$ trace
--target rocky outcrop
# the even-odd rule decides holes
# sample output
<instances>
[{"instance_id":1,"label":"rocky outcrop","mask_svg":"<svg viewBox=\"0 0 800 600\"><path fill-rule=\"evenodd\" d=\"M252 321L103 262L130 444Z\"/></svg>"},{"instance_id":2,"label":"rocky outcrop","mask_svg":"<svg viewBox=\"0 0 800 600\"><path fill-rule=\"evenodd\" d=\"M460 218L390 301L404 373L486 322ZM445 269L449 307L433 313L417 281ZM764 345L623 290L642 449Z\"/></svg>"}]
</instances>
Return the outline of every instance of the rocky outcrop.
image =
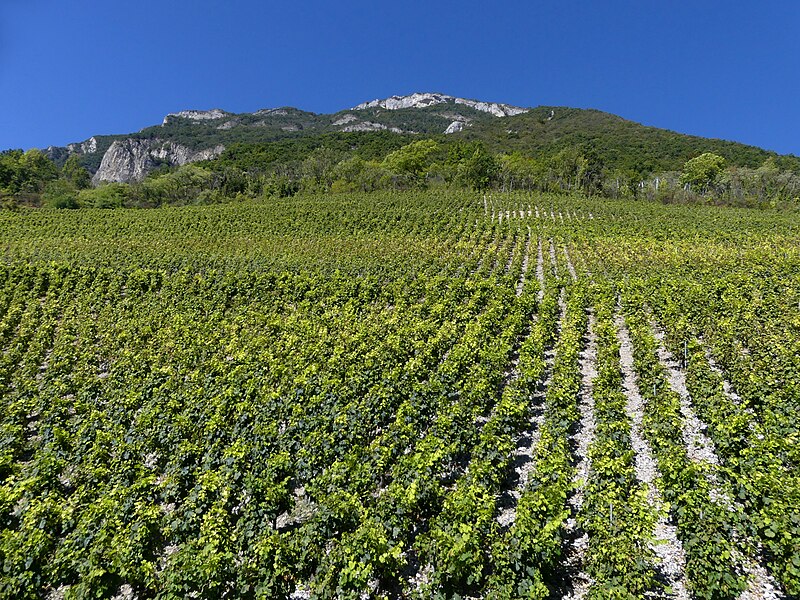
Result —
<instances>
[{"instance_id":1,"label":"rocky outcrop","mask_svg":"<svg viewBox=\"0 0 800 600\"><path fill-rule=\"evenodd\" d=\"M65 146L49 146L43 151L47 157L58 164L61 164L74 154L80 155L95 154L98 150L98 141L94 136L81 143L72 143Z\"/></svg>"},{"instance_id":2,"label":"rocky outcrop","mask_svg":"<svg viewBox=\"0 0 800 600\"><path fill-rule=\"evenodd\" d=\"M203 144L204 135L208 136L207 144L223 141L227 145L245 139L252 139L252 134L238 136L240 130L263 127L265 132L255 134L269 141L282 132L294 135L324 133L332 126L342 132L367 132L382 131L413 134L419 129L430 131L429 112L422 118L412 110L401 119L381 113L385 110L420 109L436 106L435 117L439 123L432 128L450 134L463 130L482 116L473 111L479 111L499 118L524 113L527 109L504 104L471 100L438 93L415 93L362 103L355 108L328 115L316 115L288 107L262 109L253 113L234 114L221 109L203 110L184 110L166 115L162 124L166 132L157 127L144 130L125 139L120 136L99 136L63 147L51 147L46 150L47 156L61 165L72 155L80 155L83 163L93 172L102 155L102 161L92 181L128 182L141 180L153 169L162 165L180 165L215 157L225 149L221 146L200 151L190 150L185 144ZM156 135L161 139L141 139L146 135ZM352 111L373 109L369 115ZM194 124L188 131L185 125Z\"/></svg>"},{"instance_id":3,"label":"rocky outcrop","mask_svg":"<svg viewBox=\"0 0 800 600\"><path fill-rule=\"evenodd\" d=\"M381 123L369 122L356 122L342 128L342 132L357 132L380 131L387 130L396 133L405 133L402 129L395 127L389 127Z\"/></svg>"},{"instance_id":4,"label":"rocky outcrop","mask_svg":"<svg viewBox=\"0 0 800 600\"><path fill-rule=\"evenodd\" d=\"M447 128L444 132L446 134L451 134L459 132L463 130L465 126L465 123L461 121L453 121Z\"/></svg>"},{"instance_id":5,"label":"rocky outcrop","mask_svg":"<svg viewBox=\"0 0 800 600\"><path fill-rule=\"evenodd\" d=\"M220 119L229 115L230 114L220 109L213 109L208 111L192 110L186 110L166 115L163 121L163 125L166 125L171 120L178 118L187 119L197 121L202 121Z\"/></svg>"},{"instance_id":6,"label":"rocky outcrop","mask_svg":"<svg viewBox=\"0 0 800 600\"><path fill-rule=\"evenodd\" d=\"M491 103L458 98L454 99L455 104L460 104L468 106L479 111L489 113L497 117L513 116L528 112L528 109L499 103Z\"/></svg>"},{"instance_id":7,"label":"rocky outcrop","mask_svg":"<svg viewBox=\"0 0 800 600\"><path fill-rule=\"evenodd\" d=\"M358 120L357 117L351 114L346 114L341 117L334 121L333 121L332 125L337 126L347 125L347 124Z\"/></svg>"},{"instance_id":8,"label":"rocky outcrop","mask_svg":"<svg viewBox=\"0 0 800 600\"><path fill-rule=\"evenodd\" d=\"M137 181L143 179L149 171L156 167L156 162L150 155L150 143L145 140L128 139L124 141L115 141L107 151L103 158L99 169L93 178L95 184L105 181L110 182L118 182Z\"/></svg>"},{"instance_id":9,"label":"rocky outcrop","mask_svg":"<svg viewBox=\"0 0 800 600\"><path fill-rule=\"evenodd\" d=\"M413 108L424 108L444 103L465 105L479 111L488 113L498 117L512 116L528 112L528 109L513 106L505 104L484 102L455 97L438 93L416 93L405 96L394 96L382 100L378 99L360 104L351 110L363 110L373 108L383 108L387 110L395 110Z\"/></svg>"},{"instance_id":10,"label":"rocky outcrop","mask_svg":"<svg viewBox=\"0 0 800 600\"><path fill-rule=\"evenodd\" d=\"M416 93L404 96L393 96L382 100L378 99L360 104L352 110L362 110L372 108L383 108L389 110L396 110L412 108L423 108L447 102L454 100L454 97L438 93Z\"/></svg>"},{"instance_id":11,"label":"rocky outcrop","mask_svg":"<svg viewBox=\"0 0 800 600\"><path fill-rule=\"evenodd\" d=\"M261 109L252 114L259 116L288 116L288 111L283 108L274 108L272 109Z\"/></svg>"},{"instance_id":12,"label":"rocky outcrop","mask_svg":"<svg viewBox=\"0 0 800 600\"><path fill-rule=\"evenodd\" d=\"M80 144L76 143L68 144L67 148L71 154L91 154L96 152L98 145L96 137L92 137Z\"/></svg>"},{"instance_id":13,"label":"rocky outcrop","mask_svg":"<svg viewBox=\"0 0 800 600\"><path fill-rule=\"evenodd\" d=\"M172 142L165 142L161 140L150 140L130 138L122 141L115 141L109 148L103 158L100 166L93 178L93 183L97 184L101 182L129 182L142 181L151 170L161 165L178 166L193 162L215 158L224 150L223 145L199 151L193 151L186 147Z\"/></svg>"},{"instance_id":14,"label":"rocky outcrop","mask_svg":"<svg viewBox=\"0 0 800 600\"><path fill-rule=\"evenodd\" d=\"M453 121L459 121L468 124L473 120L471 118L465 115L458 113L454 112L450 112L444 113L444 112L440 115Z\"/></svg>"}]
</instances>

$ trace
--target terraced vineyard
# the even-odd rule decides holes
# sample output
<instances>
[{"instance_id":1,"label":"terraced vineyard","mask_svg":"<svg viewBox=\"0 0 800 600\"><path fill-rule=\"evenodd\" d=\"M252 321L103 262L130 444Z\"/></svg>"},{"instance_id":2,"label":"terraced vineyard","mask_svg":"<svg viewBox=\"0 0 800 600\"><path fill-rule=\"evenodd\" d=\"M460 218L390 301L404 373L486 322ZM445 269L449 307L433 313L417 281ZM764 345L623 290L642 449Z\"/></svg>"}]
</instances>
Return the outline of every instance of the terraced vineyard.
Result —
<instances>
[{"instance_id":1,"label":"terraced vineyard","mask_svg":"<svg viewBox=\"0 0 800 600\"><path fill-rule=\"evenodd\" d=\"M676 207L544 196L405 193L311 198L181 209L0 213L0 389L3 405L0 439L0 598L599 598L760 599L800 597L800 237L796 214Z\"/></svg>"}]
</instances>

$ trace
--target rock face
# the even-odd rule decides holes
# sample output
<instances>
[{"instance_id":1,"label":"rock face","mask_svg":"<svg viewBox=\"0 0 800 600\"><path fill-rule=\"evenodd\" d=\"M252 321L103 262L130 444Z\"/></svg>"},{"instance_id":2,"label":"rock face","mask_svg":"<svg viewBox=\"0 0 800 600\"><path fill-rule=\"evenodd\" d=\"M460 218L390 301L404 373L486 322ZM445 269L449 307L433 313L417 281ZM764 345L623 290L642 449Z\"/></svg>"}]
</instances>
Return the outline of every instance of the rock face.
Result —
<instances>
[{"instance_id":1,"label":"rock face","mask_svg":"<svg viewBox=\"0 0 800 600\"><path fill-rule=\"evenodd\" d=\"M86 141L80 144L76 143L70 144L67 147L70 153L81 154L91 154L97 151L97 141L95 137L91 137Z\"/></svg>"},{"instance_id":2,"label":"rock face","mask_svg":"<svg viewBox=\"0 0 800 600\"><path fill-rule=\"evenodd\" d=\"M230 114L220 109L213 109L208 111L192 110L187 110L169 114L164 117L163 124L166 125L171 120L177 118L190 119L188 120L201 121L220 119L225 117Z\"/></svg>"},{"instance_id":3,"label":"rock face","mask_svg":"<svg viewBox=\"0 0 800 600\"><path fill-rule=\"evenodd\" d=\"M97 138L93 137L81 143L71 143L64 147L56 146L50 146L44 151L46 156L51 160L58 162L65 161L72 155L77 155L82 156L96 153L98 150L98 143Z\"/></svg>"},{"instance_id":4,"label":"rock face","mask_svg":"<svg viewBox=\"0 0 800 600\"><path fill-rule=\"evenodd\" d=\"M461 121L453 121L447 128L444 132L446 134L450 134L459 132L463 130L465 126L465 123Z\"/></svg>"},{"instance_id":5,"label":"rock face","mask_svg":"<svg viewBox=\"0 0 800 600\"><path fill-rule=\"evenodd\" d=\"M428 131L429 112L422 121L412 111L406 116L380 114L383 110L420 109L437 106L434 130L450 134L461 131L479 117L473 110L497 117L505 117L525 113L529 109L503 104L466 99L439 93L416 93L365 102L354 108L327 115L317 115L288 107L262 109L252 113L236 114L219 109L205 110L184 110L166 115L161 126L165 131L156 126L124 139L120 136L99 136L63 147L51 147L46 150L48 156L60 164L72 155L79 155L89 170L98 169L93 178L93 183L142 181L151 170L163 165L177 166L218 156L224 149L222 145L198 151L189 149L188 145L210 145L222 140L227 146L242 139L263 138L268 142L282 133L297 135L324 133L331 127L343 132L361 132L380 131L415 134L421 121L423 130ZM369 116L351 111L377 109ZM237 131L247 129L251 131L238 137ZM264 132L251 133L253 128L263 128ZM156 135L157 139L140 139L148 135Z\"/></svg>"},{"instance_id":6,"label":"rock face","mask_svg":"<svg viewBox=\"0 0 800 600\"><path fill-rule=\"evenodd\" d=\"M396 133L405 133L402 129L395 127L389 127L381 123L369 122L356 122L342 128L342 132L357 132L380 131L387 130Z\"/></svg>"},{"instance_id":7,"label":"rock face","mask_svg":"<svg viewBox=\"0 0 800 600\"><path fill-rule=\"evenodd\" d=\"M452 96L436 93L414 93L414 94L403 96L393 96L382 100L378 99L360 104L353 109L360 110L371 108L383 108L389 110L395 110L411 108L424 108L430 106L447 102L454 100Z\"/></svg>"},{"instance_id":8,"label":"rock face","mask_svg":"<svg viewBox=\"0 0 800 600\"><path fill-rule=\"evenodd\" d=\"M528 112L528 109L513 106L499 103L490 103L455 97L439 93L416 93L405 96L394 96L382 100L378 99L360 104L351 110L362 110L372 108L383 108L387 110L395 110L411 108L423 108L439 104L460 104L499 117L512 116Z\"/></svg>"},{"instance_id":9,"label":"rock face","mask_svg":"<svg viewBox=\"0 0 800 600\"><path fill-rule=\"evenodd\" d=\"M288 110L281 108L274 108L272 109L262 109L257 111L253 114L260 116L284 116L288 115Z\"/></svg>"},{"instance_id":10,"label":"rock face","mask_svg":"<svg viewBox=\"0 0 800 600\"><path fill-rule=\"evenodd\" d=\"M379 123L367 121L359 121L355 115L347 113L331 123L333 126L342 127L341 132L357 132L380 131L391 131L395 133L409 133L397 127L392 127Z\"/></svg>"},{"instance_id":11,"label":"rock face","mask_svg":"<svg viewBox=\"0 0 800 600\"><path fill-rule=\"evenodd\" d=\"M454 101L457 104L462 104L483 112L486 112L498 117L514 116L528 112L528 109L513 106L505 104L495 103L490 103L459 98L455 98Z\"/></svg>"},{"instance_id":12,"label":"rock face","mask_svg":"<svg viewBox=\"0 0 800 600\"><path fill-rule=\"evenodd\" d=\"M337 126L348 125L346 124L359 120L354 115L350 114L345 114L340 118L334 121L332 125Z\"/></svg>"},{"instance_id":13,"label":"rock face","mask_svg":"<svg viewBox=\"0 0 800 600\"><path fill-rule=\"evenodd\" d=\"M93 179L94 185L103 182L129 182L142 181L151 170L160 165L180 166L192 162L211 159L217 156L224 150L223 145L195 152L184 146L171 142L165 142L161 140L146 140L130 138L122 141L115 141L106 152L99 168Z\"/></svg>"}]
</instances>

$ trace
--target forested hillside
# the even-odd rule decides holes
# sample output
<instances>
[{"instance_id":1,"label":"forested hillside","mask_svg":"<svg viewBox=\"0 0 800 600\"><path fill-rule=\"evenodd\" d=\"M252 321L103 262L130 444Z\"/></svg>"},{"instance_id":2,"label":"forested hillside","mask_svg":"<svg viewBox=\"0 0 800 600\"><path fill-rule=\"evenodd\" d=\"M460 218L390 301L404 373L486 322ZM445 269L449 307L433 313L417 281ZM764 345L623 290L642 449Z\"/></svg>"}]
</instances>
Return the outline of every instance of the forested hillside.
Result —
<instances>
[{"instance_id":1,"label":"forested hillside","mask_svg":"<svg viewBox=\"0 0 800 600\"><path fill-rule=\"evenodd\" d=\"M576 193L668 203L704 203L740 206L796 209L800 204L800 175L794 171L793 157L773 157L762 151L733 145L730 159L713 152L694 154L714 145L702 140L682 143L673 148L674 158L663 155L648 160L646 153L622 152L615 133L588 141L584 132L545 143L540 150L496 152L497 141L466 141L448 135L429 138L387 131L332 133L261 143L235 143L214 158L178 166L156 166L140 181L96 184L76 153L70 156L61 168L39 150L0 152L0 198L3 207L108 208L201 204L284 197L321 192L339 193L422 189L500 191L524 190L551 193ZM650 170L652 163L677 164L685 155L690 157L673 171ZM735 162L756 163L756 167L740 166Z\"/></svg>"},{"instance_id":2,"label":"forested hillside","mask_svg":"<svg viewBox=\"0 0 800 600\"><path fill-rule=\"evenodd\" d=\"M449 97L439 94L418 94L371 102L326 116L289 108L267 109L239 115L222 111L185 111L168 115L161 124L127 135L97 136L65 148L48 148L45 152L10 150L0 155L0 197L4 206L106 207L221 202L235 199L282 196L321 191L340 192L419 188L523 190L549 192L580 192L615 198L645 198L668 202L700 202L746 206L795 206L800 195L800 159L733 142L702 138L644 126L601 111L556 107L521 108ZM698 176L689 164L703 155L711 170Z\"/></svg>"}]
</instances>

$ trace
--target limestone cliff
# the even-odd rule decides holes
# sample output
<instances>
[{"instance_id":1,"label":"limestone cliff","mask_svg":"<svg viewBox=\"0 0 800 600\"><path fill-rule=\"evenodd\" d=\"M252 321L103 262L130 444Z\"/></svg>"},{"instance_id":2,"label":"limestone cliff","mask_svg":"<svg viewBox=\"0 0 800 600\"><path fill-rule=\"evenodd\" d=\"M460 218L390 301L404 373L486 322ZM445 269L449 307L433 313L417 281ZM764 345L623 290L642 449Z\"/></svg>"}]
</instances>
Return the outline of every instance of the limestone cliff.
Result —
<instances>
[{"instance_id":1,"label":"limestone cliff","mask_svg":"<svg viewBox=\"0 0 800 600\"><path fill-rule=\"evenodd\" d=\"M396 110L412 108L424 108L440 104L452 104L468 106L479 111L491 114L497 117L513 116L527 112L528 109L513 106L506 104L485 102L455 97L439 93L416 93L404 96L394 96L382 100L378 99L360 104L351 110L362 110L372 108L382 108L388 110Z\"/></svg>"},{"instance_id":2,"label":"limestone cliff","mask_svg":"<svg viewBox=\"0 0 800 600\"><path fill-rule=\"evenodd\" d=\"M169 114L165 116L162 124L165 125L169 124L173 119L187 119L193 121L204 121L222 119L230 114L220 109L206 110L208 111L198 110L187 110Z\"/></svg>"},{"instance_id":3,"label":"limestone cliff","mask_svg":"<svg viewBox=\"0 0 800 600\"><path fill-rule=\"evenodd\" d=\"M175 166L216 157L227 147L240 143L267 143L292 137L323 135L333 131L345 133L382 131L400 134L455 134L479 122L491 121L495 117L508 117L524 113L527 109L505 104L466 99L439 93L416 93L367 102L350 109L328 115L311 113L289 107L267 108L251 113L235 113L216 108L209 110L184 110L166 115L161 124L147 127L136 133L117 135L98 135L80 143L46 148L47 155L60 166L72 155L78 155L82 164L93 175L93 183L142 181L148 173L162 165ZM395 113L401 109L413 109Z\"/></svg>"},{"instance_id":4,"label":"limestone cliff","mask_svg":"<svg viewBox=\"0 0 800 600\"><path fill-rule=\"evenodd\" d=\"M217 156L224 150L223 145L198 151L193 151L182 145L156 139L152 140L129 138L128 139L114 142L105 153L99 168L93 179L93 183L97 184L101 182L127 182L142 181L151 170L161 165L179 166L192 162L211 159Z\"/></svg>"},{"instance_id":5,"label":"limestone cliff","mask_svg":"<svg viewBox=\"0 0 800 600\"><path fill-rule=\"evenodd\" d=\"M98 145L96 137L92 137L86 141L82 143L73 143L68 145L67 148L70 153L83 154L91 154L97 151Z\"/></svg>"},{"instance_id":6,"label":"limestone cliff","mask_svg":"<svg viewBox=\"0 0 800 600\"><path fill-rule=\"evenodd\" d=\"M453 121L447 128L444 132L446 134L451 134L459 132L463 130L466 124L462 121Z\"/></svg>"}]
</instances>

